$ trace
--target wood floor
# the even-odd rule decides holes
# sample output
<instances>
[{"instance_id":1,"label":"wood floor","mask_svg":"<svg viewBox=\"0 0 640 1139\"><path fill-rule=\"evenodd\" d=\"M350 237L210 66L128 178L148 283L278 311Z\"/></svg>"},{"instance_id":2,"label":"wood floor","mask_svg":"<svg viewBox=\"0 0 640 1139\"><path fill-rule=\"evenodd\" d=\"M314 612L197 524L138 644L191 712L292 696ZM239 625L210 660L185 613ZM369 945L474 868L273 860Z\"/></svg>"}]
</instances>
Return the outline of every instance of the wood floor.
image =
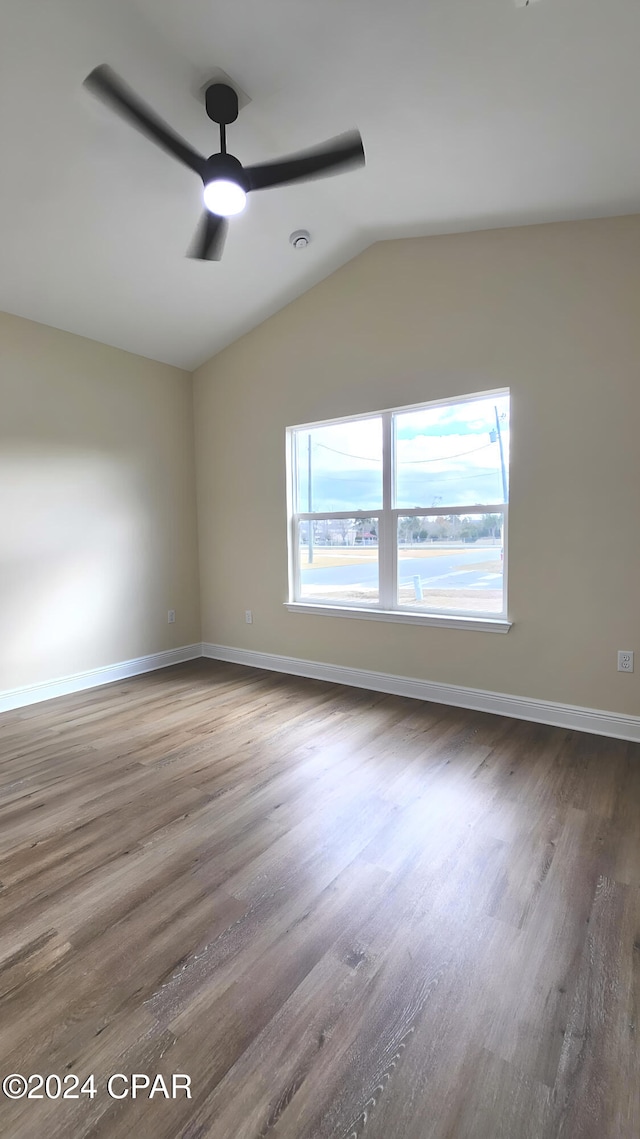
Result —
<instances>
[{"instance_id":1,"label":"wood floor","mask_svg":"<svg viewBox=\"0 0 640 1139\"><path fill-rule=\"evenodd\" d=\"M640 1128L640 745L201 660L0 717L0 1075L58 1075L69 1092L93 1073L96 1085L74 1099L0 1099L0 1132L11 1139L437 1139L639 1139ZM116 1072L115 1093L126 1092L133 1074L190 1076L192 1097L110 1097L106 1079Z\"/></svg>"}]
</instances>

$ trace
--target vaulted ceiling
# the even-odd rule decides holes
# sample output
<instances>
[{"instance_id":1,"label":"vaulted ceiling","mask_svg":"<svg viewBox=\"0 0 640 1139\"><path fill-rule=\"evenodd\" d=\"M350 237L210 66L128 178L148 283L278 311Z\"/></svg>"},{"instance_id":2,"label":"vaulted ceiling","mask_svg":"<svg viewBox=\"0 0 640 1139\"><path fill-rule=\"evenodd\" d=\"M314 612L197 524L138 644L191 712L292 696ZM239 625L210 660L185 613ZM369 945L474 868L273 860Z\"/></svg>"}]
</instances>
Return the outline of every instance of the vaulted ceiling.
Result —
<instances>
[{"instance_id":1,"label":"vaulted ceiling","mask_svg":"<svg viewBox=\"0 0 640 1139\"><path fill-rule=\"evenodd\" d=\"M0 309L191 369L378 239L640 211L640 84L637 60L640 14L635 0L497 0L139 0L4 0L0 8ZM328 179L274 189L251 196L246 212L233 220L221 263L197 262L184 257L202 209L200 182L94 99L81 86L89 70L106 61L182 135L206 155L218 149L217 131L204 112L201 89L222 70L248 100L228 132L229 149L247 163L262 162L315 144L356 125L362 131L367 168ZM306 251L293 250L287 238L297 228L308 228L313 238Z\"/></svg>"}]
</instances>

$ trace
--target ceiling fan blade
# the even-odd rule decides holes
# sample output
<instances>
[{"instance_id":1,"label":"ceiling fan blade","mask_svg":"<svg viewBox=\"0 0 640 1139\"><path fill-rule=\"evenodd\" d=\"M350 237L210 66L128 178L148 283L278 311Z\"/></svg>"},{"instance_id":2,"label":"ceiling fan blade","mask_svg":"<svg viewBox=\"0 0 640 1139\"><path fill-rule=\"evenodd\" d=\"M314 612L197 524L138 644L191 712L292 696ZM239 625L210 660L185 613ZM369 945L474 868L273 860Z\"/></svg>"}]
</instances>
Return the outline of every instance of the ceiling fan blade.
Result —
<instances>
[{"instance_id":1,"label":"ceiling fan blade","mask_svg":"<svg viewBox=\"0 0 640 1139\"><path fill-rule=\"evenodd\" d=\"M255 190L342 172L350 168L365 165L365 155L361 137L359 131L351 131L313 149L274 162L245 167L244 171L248 190Z\"/></svg>"},{"instance_id":2,"label":"ceiling fan blade","mask_svg":"<svg viewBox=\"0 0 640 1139\"><path fill-rule=\"evenodd\" d=\"M205 211L199 224L193 243L187 255L194 259L217 261L221 260L223 250L228 230L228 222L226 218Z\"/></svg>"},{"instance_id":3,"label":"ceiling fan blade","mask_svg":"<svg viewBox=\"0 0 640 1139\"><path fill-rule=\"evenodd\" d=\"M84 84L91 92L99 97L117 111L149 138L174 157L203 177L206 164L205 158L201 156L182 139L130 90L108 65L104 64L95 68L85 79Z\"/></svg>"}]
</instances>

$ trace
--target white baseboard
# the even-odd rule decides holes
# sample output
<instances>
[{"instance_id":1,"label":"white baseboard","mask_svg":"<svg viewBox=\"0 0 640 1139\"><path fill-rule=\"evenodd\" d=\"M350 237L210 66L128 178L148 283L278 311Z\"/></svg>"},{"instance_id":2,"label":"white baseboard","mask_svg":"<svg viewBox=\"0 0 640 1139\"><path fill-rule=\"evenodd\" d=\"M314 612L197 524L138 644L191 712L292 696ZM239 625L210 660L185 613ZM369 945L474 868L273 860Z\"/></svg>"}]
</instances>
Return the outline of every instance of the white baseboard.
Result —
<instances>
[{"instance_id":1,"label":"white baseboard","mask_svg":"<svg viewBox=\"0 0 640 1139\"><path fill-rule=\"evenodd\" d=\"M504 694L400 676L206 643L197 643L86 671L40 684L0 692L0 713L167 667L174 664L204 657L266 670L307 677L350 686L480 711L632 741L640 743L640 717Z\"/></svg>"},{"instance_id":2,"label":"white baseboard","mask_svg":"<svg viewBox=\"0 0 640 1139\"><path fill-rule=\"evenodd\" d=\"M57 697L80 691L166 667L178 663L202 657L202 645L198 643L171 650L167 650L107 666L86 671L47 682L0 692L0 713Z\"/></svg>"},{"instance_id":3,"label":"white baseboard","mask_svg":"<svg viewBox=\"0 0 640 1139\"><path fill-rule=\"evenodd\" d=\"M640 717L510 695L352 668L212 644L202 643L202 653L205 657L272 671L280 672L453 706L475 710L632 741L640 743Z\"/></svg>"}]
</instances>

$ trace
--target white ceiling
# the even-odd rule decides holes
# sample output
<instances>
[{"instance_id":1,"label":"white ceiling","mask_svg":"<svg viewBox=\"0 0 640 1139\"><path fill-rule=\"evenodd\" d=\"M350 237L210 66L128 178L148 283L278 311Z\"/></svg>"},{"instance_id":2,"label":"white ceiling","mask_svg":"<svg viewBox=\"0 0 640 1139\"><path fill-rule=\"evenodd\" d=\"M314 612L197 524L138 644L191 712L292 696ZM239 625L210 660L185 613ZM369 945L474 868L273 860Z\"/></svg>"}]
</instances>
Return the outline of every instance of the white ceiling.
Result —
<instances>
[{"instance_id":1,"label":"white ceiling","mask_svg":"<svg viewBox=\"0 0 640 1139\"><path fill-rule=\"evenodd\" d=\"M378 239L640 211L640 6L636 0L541 0L522 9L510 0L130 0L2 0L0 7L0 309L191 369ZM246 212L232 221L222 263L199 263L184 257L201 211L199 180L107 110L81 87L87 72L106 61L180 133L206 154L218 150L217 129L207 118L197 93L219 67L251 98L228 132L228 145L245 164L289 154L357 125L362 132L368 166L339 177L252 194ZM296 228L310 229L313 242L303 253L290 248L287 235Z\"/></svg>"}]
</instances>

